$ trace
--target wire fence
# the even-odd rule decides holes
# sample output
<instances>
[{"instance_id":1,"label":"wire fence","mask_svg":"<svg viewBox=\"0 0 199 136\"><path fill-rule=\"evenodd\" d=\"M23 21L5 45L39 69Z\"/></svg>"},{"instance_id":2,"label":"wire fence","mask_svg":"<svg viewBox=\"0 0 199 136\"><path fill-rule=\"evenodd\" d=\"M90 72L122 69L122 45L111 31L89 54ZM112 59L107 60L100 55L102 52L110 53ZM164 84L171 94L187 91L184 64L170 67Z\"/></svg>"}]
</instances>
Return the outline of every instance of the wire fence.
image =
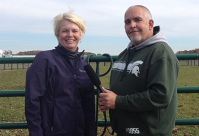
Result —
<instances>
[{"instance_id":1,"label":"wire fence","mask_svg":"<svg viewBox=\"0 0 199 136\"><path fill-rule=\"evenodd\" d=\"M185 66L199 66L199 60L179 60L180 64L180 65Z\"/></svg>"},{"instance_id":2,"label":"wire fence","mask_svg":"<svg viewBox=\"0 0 199 136\"><path fill-rule=\"evenodd\" d=\"M22 69L26 69L30 67L32 63L10 63L12 64L8 63L10 64L0 64L0 70L11 70Z\"/></svg>"}]
</instances>

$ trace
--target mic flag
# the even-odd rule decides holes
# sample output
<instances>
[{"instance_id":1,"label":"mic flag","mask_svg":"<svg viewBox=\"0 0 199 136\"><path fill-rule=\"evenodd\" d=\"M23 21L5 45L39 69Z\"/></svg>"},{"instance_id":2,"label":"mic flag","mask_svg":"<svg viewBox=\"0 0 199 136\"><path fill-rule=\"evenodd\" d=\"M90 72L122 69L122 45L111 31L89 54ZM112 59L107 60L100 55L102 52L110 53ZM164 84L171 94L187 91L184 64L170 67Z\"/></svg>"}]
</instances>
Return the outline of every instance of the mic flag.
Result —
<instances>
[{"instance_id":1,"label":"mic flag","mask_svg":"<svg viewBox=\"0 0 199 136\"><path fill-rule=\"evenodd\" d=\"M87 74L92 82L100 91L101 92L105 93L101 86L101 82L98 77L94 70L93 69L89 64L88 64L84 66L84 68Z\"/></svg>"}]
</instances>

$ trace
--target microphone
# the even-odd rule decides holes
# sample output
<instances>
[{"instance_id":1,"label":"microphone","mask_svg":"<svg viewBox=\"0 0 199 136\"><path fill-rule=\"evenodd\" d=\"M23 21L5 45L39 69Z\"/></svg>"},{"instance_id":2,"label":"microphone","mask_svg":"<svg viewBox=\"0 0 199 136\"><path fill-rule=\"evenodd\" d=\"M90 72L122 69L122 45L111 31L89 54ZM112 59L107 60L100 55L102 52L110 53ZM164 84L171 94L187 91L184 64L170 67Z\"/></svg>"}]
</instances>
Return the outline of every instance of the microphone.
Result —
<instances>
[{"instance_id":1,"label":"microphone","mask_svg":"<svg viewBox=\"0 0 199 136\"><path fill-rule=\"evenodd\" d=\"M94 71L92 67L88 64L84 66L84 68L87 74L94 85L99 89L101 93L105 93L101 86L101 82L98 77L96 73Z\"/></svg>"},{"instance_id":2,"label":"microphone","mask_svg":"<svg viewBox=\"0 0 199 136\"><path fill-rule=\"evenodd\" d=\"M101 86L101 82L98 77L96 73L94 71L92 67L88 64L84 66L84 68L87 74L94 85L99 89L101 93L105 93ZM107 127L107 123L106 112L103 112L105 120L105 124L103 133L100 135L103 136L105 132Z\"/></svg>"}]
</instances>

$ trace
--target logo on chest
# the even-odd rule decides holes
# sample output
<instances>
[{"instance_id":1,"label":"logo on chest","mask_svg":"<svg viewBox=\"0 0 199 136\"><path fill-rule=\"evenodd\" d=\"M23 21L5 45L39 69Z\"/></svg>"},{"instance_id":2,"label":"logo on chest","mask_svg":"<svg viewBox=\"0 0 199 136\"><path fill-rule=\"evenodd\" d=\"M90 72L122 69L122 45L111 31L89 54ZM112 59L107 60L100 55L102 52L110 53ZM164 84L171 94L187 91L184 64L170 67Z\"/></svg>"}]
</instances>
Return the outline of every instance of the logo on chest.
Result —
<instances>
[{"instance_id":1,"label":"logo on chest","mask_svg":"<svg viewBox=\"0 0 199 136\"><path fill-rule=\"evenodd\" d=\"M138 77L139 72L140 74L139 65L143 64L143 61L135 61L137 62L130 63L127 68L127 70L129 73L130 74L134 74Z\"/></svg>"},{"instance_id":2,"label":"logo on chest","mask_svg":"<svg viewBox=\"0 0 199 136\"><path fill-rule=\"evenodd\" d=\"M129 74L133 74L138 77L139 77L140 71L140 70L139 66L143 64L143 61L139 60L134 62L129 63L129 65L127 67L127 71ZM122 61L116 61L112 69L112 70L116 70L122 72L124 71L126 64L126 62Z\"/></svg>"}]
</instances>

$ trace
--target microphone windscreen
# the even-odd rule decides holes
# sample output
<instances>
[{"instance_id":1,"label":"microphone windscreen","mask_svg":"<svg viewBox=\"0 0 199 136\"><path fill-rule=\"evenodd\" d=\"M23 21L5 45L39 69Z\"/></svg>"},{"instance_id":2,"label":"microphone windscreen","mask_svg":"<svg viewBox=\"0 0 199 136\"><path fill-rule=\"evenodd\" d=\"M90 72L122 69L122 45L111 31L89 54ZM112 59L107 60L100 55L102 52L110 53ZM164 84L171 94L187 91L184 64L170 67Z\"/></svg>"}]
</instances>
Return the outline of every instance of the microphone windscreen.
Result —
<instances>
[{"instance_id":1,"label":"microphone windscreen","mask_svg":"<svg viewBox=\"0 0 199 136\"><path fill-rule=\"evenodd\" d=\"M88 64L84 66L84 68L86 72L93 84L94 84L97 88L101 83L97 75L93 69L89 64Z\"/></svg>"}]
</instances>

